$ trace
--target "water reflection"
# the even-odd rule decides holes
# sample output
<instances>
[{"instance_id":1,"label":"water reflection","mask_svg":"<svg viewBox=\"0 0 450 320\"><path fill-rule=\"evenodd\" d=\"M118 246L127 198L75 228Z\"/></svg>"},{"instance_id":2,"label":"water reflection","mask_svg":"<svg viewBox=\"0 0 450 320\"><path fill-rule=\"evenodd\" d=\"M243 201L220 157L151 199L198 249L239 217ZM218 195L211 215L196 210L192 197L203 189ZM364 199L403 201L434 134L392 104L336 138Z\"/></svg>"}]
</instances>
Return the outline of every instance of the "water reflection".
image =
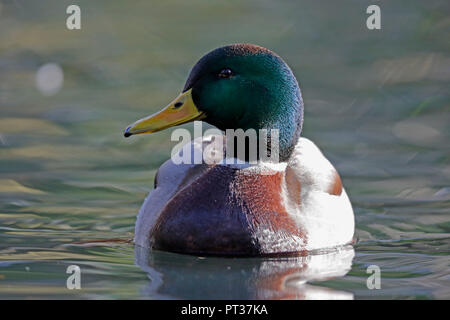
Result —
<instances>
[{"instance_id":1,"label":"water reflection","mask_svg":"<svg viewBox=\"0 0 450 320\"><path fill-rule=\"evenodd\" d=\"M328 280L346 275L351 268L354 255L353 247L347 246L333 251L301 257L279 258L221 258L209 257L205 258L150 250L135 246L135 262L142 270L146 272L150 281L142 290L141 294L147 296L158 299L171 299L175 298L184 299L353 299L352 293L309 284L307 282Z\"/></svg>"}]
</instances>

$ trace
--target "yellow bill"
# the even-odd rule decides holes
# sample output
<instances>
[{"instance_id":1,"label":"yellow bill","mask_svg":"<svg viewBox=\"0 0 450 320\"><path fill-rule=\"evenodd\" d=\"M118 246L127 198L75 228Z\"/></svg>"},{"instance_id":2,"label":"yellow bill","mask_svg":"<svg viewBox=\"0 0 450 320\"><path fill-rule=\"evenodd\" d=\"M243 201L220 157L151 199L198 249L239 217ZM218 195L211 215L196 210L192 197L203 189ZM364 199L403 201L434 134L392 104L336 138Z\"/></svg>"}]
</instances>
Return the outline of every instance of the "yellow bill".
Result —
<instances>
[{"instance_id":1,"label":"yellow bill","mask_svg":"<svg viewBox=\"0 0 450 320\"><path fill-rule=\"evenodd\" d=\"M191 93L192 89L189 90L181 94L167 106L159 112L139 120L127 127L124 133L125 138L135 134L140 134L151 133L159 131L188 122L204 118L204 113L198 110L193 101Z\"/></svg>"}]
</instances>

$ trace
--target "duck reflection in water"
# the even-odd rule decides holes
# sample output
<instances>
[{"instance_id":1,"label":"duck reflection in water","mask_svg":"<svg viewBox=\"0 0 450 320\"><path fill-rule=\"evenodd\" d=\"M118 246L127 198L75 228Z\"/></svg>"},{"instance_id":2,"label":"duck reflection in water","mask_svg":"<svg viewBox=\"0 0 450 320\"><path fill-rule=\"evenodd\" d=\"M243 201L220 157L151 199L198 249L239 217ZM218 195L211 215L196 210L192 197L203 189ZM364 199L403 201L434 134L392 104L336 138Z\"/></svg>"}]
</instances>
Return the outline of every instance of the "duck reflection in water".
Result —
<instances>
[{"instance_id":1,"label":"duck reflection in water","mask_svg":"<svg viewBox=\"0 0 450 320\"><path fill-rule=\"evenodd\" d=\"M151 250L136 245L135 250L135 262L148 275L150 282L142 291L143 295L158 299L283 299L353 299L352 293L337 290L310 284L307 282L329 280L335 278L345 276L351 268L354 255L353 246L346 246L320 253L297 257L271 258L234 258L198 257Z\"/></svg>"}]
</instances>

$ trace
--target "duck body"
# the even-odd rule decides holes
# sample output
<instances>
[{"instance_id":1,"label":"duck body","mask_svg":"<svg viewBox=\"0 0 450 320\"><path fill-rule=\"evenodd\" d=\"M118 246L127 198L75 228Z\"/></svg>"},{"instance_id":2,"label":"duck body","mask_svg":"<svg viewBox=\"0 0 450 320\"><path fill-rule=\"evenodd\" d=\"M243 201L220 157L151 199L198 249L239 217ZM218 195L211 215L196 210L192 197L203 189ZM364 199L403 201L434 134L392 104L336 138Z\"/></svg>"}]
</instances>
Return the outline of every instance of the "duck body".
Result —
<instances>
[{"instance_id":1,"label":"duck body","mask_svg":"<svg viewBox=\"0 0 450 320\"><path fill-rule=\"evenodd\" d=\"M207 255L240 256L269 256L298 255L311 251L345 245L352 241L354 230L353 210L338 173L313 142L300 136L303 122L303 101L298 83L291 70L281 58L270 50L252 44L234 44L213 50L199 60L192 70L181 94L162 111L140 120L127 127L124 137L144 133L151 133L188 122L202 120L221 130L216 134L195 139L184 146L177 156L188 153L195 158L200 154L203 162L196 164L175 161L173 156L160 167L155 178L155 187L146 199L137 217L135 232L135 243L140 246L181 253ZM266 130L271 137L273 129L276 133L277 143L262 143L257 137L258 153L256 162L223 161L203 152L206 148L224 151L228 155L226 135L221 134L229 129ZM263 158L261 151L277 156L275 161Z\"/></svg>"},{"instance_id":2,"label":"duck body","mask_svg":"<svg viewBox=\"0 0 450 320\"><path fill-rule=\"evenodd\" d=\"M138 215L135 232L135 243L140 246L182 253L217 255L246 256L298 255L314 250L334 247L351 243L354 231L354 220L352 206L342 185L338 173L313 142L305 138L300 138L289 161L275 165L271 163L260 163L253 165L206 164L176 164L170 159L163 164L158 171L155 186L146 199ZM201 153L207 145L213 144L216 140L209 137L198 138L185 146L182 150Z\"/></svg>"}]
</instances>

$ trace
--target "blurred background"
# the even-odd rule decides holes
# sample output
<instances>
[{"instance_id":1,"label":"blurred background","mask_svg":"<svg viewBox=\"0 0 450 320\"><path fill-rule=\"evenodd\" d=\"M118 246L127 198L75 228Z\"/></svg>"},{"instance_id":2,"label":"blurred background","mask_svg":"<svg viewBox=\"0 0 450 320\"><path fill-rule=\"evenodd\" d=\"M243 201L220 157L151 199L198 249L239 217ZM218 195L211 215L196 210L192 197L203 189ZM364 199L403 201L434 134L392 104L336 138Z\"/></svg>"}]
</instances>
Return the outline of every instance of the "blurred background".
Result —
<instances>
[{"instance_id":1,"label":"blurred background","mask_svg":"<svg viewBox=\"0 0 450 320\"><path fill-rule=\"evenodd\" d=\"M222 45L239 42L255 43L275 51L291 66L301 85L305 106L304 136L313 140L340 172L356 214L356 254L351 269L346 276L318 283L322 287L343 290L355 298L450 298L449 254L450 250L450 37L450 2L443 0L396 2L347 0L341 1L186 1L178 0L156 1L0 1L0 298L154 298L165 290L172 293L167 297L191 297L196 281L188 282L180 292L163 286L148 291L147 285L155 281L136 262L132 244L117 244L113 246L72 246L73 242L116 238L132 239L135 217L147 193L151 190L156 169L168 158L175 143L170 141L170 130L151 135L123 139L123 130L130 123L163 107L179 93L191 68L204 53ZM65 288L66 269L69 264L79 264L84 272L83 291L70 291ZM368 290L366 286L366 267L372 264L380 266L382 273L382 290ZM371 3L381 6L381 30L368 30L366 9ZM71 3L81 7L81 30L68 30L66 9ZM218 277L224 261L207 259L208 277ZM180 265L179 255L164 256L166 265ZM253 297L250 288L247 295L229 289L228 298ZM194 297L208 298L206 290Z\"/></svg>"}]
</instances>

